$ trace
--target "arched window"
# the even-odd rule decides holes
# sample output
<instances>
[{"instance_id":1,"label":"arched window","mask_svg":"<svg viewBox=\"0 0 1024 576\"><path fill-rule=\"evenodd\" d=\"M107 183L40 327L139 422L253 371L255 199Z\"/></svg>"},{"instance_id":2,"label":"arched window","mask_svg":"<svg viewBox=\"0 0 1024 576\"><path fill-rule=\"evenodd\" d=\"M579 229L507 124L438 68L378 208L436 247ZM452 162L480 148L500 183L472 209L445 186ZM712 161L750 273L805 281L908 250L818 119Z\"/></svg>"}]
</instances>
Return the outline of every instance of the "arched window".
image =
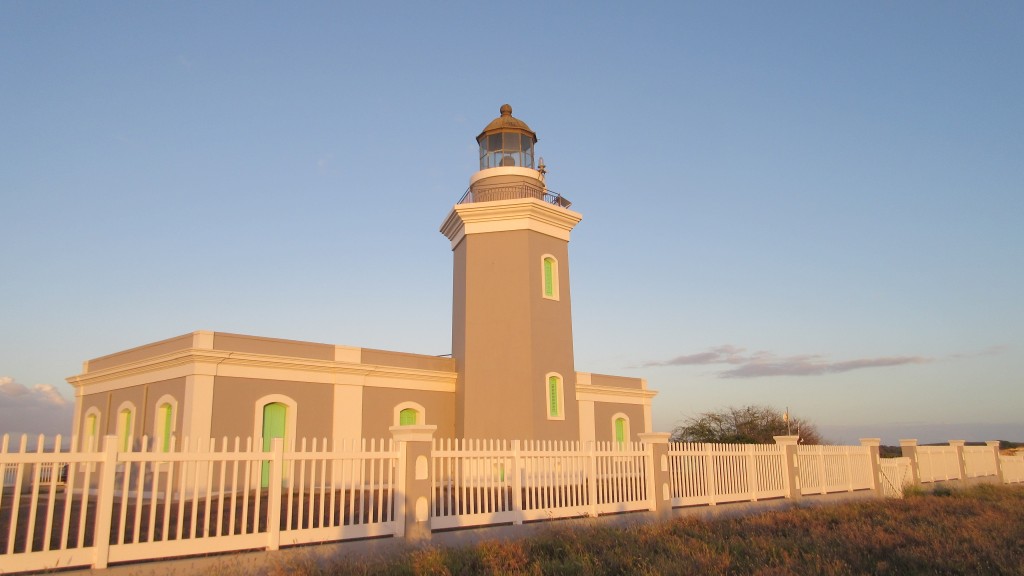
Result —
<instances>
[{"instance_id":1,"label":"arched window","mask_svg":"<svg viewBox=\"0 0 1024 576\"><path fill-rule=\"evenodd\" d=\"M259 398L255 403L253 436L257 439L262 438L262 447L264 451L271 451L275 438L283 438L286 449L294 442L296 431L296 425L298 413L297 404L292 398L279 394L272 394ZM269 487L270 469L270 461L264 461L261 466L260 485L264 487ZM287 477L290 469L286 466L282 472L283 477Z\"/></svg>"},{"instance_id":2,"label":"arched window","mask_svg":"<svg viewBox=\"0 0 1024 576\"><path fill-rule=\"evenodd\" d=\"M175 427L176 403L171 396L165 396L158 399L154 425L154 439L156 443L156 449L163 452L170 452L171 441Z\"/></svg>"},{"instance_id":3,"label":"arched window","mask_svg":"<svg viewBox=\"0 0 1024 576\"><path fill-rule=\"evenodd\" d=\"M542 258L542 296L548 299L559 300L558 264L557 259L550 255L544 255Z\"/></svg>"},{"instance_id":4,"label":"arched window","mask_svg":"<svg viewBox=\"0 0 1024 576\"><path fill-rule=\"evenodd\" d=\"M426 423L426 412L423 406L414 402L402 402L394 407L393 416L393 425L401 426L422 425Z\"/></svg>"},{"instance_id":5,"label":"arched window","mask_svg":"<svg viewBox=\"0 0 1024 576\"><path fill-rule=\"evenodd\" d=\"M416 410L412 408L407 408L400 411L400 418L399 425L402 426L416 425L418 418L418 414Z\"/></svg>"},{"instance_id":6,"label":"arched window","mask_svg":"<svg viewBox=\"0 0 1024 576\"><path fill-rule=\"evenodd\" d=\"M618 413L612 417L613 436L615 448L619 450L624 450L628 447L630 440L630 428L628 416Z\"/></svg>"},{"instance_id":7,"label":"arched window","mask_svg":"<svg viewBox=\"0 0 1024 576\"><path fill-rule=\"evenodd\" d=\"M117 430L118 446L119 450L127 452L132 448L132 440L134 436L134 420L135 406L130 402L123 402L119 408L117 419Z\"/></svg>"},{"instance_id":8,"label":"arched window","mask_svg":"<svg viewBox=\"0 0 1024 576\"><path fill-rule=\"evenodd\" d=\"M286 405L278 402L275 402L264 405L263 410L263 424L262 428L263 444L263 452L269 452L272 448L273 440L278 438L285 439L287 427L287 415L288 409ZM270 466L268 462L265 462L261 471L261 487L269 487Z\"/></svg>"},{"instance_id":9,"label":"arched window","mask_svg":"<svg viewBox=\"0 0 1024 576\"><path fill-rule=\"evenodd\" d=\"M82 432L82 447L83 451L95 451L98 447L97 443L98 439L100 414L98 409L94 407L88 410Z\"/></svg>"},{"instance_id":10,"label":"arched window","mask_svg":"<svg viewBox=\"0 0 1024 576\"><path fill-rule=\"evenodd\" d=\"M564 407L563 382L561 376L556 373L550 373L546 375L545 388L545 394L548 419L565 420Z\"/></svg>"}]
</instances>

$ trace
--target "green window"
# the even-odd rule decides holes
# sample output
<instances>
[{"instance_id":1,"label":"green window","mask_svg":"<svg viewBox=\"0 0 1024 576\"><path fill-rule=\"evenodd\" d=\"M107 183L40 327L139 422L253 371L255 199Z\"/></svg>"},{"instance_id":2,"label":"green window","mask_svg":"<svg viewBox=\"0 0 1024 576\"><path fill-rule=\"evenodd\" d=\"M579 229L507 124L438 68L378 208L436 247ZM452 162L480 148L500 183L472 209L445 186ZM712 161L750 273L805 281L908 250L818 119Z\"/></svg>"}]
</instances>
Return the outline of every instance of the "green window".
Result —
<instances>
[{"instance_id":1,"label":"green window","mask_svg":"<svg viewBox=\"0 0 1024 576\"><path fill-rule=\"evenodd\" d=\"M84 445L87 450L95 450L96 448L94 444L97 436L97 417L94 413L87 416L85 429L86 435L86 439Z\"/></svg>"},{"instance_id":2,"label":"green window","mask_svg":"<svg viewBox=\"0 0 1024 576\"><path fill-rule=\"evenodd\" d=\"M400 411L399 416L399 425L402 426L416 425L418 418L418 413L415 409L407 408Z\"/></svg>"},{"instance_id":3,"label":"green window","mask_svg":"<svg viewBox=\"0 0 1024 576\"><path fill-rule=\"evenodd\" d=\"M556 376L550 376L548 379L548 387L549 417L558 417L560 413L559 398L559 378Z\"/></svg>"},{"instance_id":4,"label":"green window","mask_svg":"<svg viewBox=\"0 0 1024 576\"><path fill-rule=\"evenodd\" d=\"M554 259L550 257L543 258L544 296L546 297L555 298L555 263Z\"/></svg>"},{"instance_id":5,"label":"green window","mask_svg":"<svg viewBox=\"0 0 1024 576\"><path fill-rule=\"evenodd\" d=\"M271 450L273 438L285 438L287 409L287 405L280 403L270 403L264 406L263 413L263 450L266 452ZM263 461L262 470L261 487L269 487L270 467L270 461Z\"/></svg>"},{"instance_id":6,"label":"green window","mask_svg":"<svg viewBox=\"0 0 1024 576\"><path fill-rule=\"evenodd\" d=\"M158 417L162 427L160 436L162 443L162 451L167 453L170 449L171 441L171 435L173 427L173 408L171 404L166 403L160 406Z\"/></svg>"},{"instance_id":7,"label":"green window","mask_svg":"<svg viewBox=\"0 0 1024 576\"><path fill-rule=\"evenodd\" d=\"M615 440L620 449L624 447L627 440L626 437L626 420L623 418L617 418L614 423L615 429Z\"/></svg>"},{"instance_id":8,"label":"green window","mask_svg":"<svg viewBox=\"0 0 1024 576\"><path fill-rule=\"evenodd\" d=\"M120 442L122 452L123 451L128 451L130 447L132 418L132 412L126 408L120 412L121 435Z\"/></svg>"}]
</instances>

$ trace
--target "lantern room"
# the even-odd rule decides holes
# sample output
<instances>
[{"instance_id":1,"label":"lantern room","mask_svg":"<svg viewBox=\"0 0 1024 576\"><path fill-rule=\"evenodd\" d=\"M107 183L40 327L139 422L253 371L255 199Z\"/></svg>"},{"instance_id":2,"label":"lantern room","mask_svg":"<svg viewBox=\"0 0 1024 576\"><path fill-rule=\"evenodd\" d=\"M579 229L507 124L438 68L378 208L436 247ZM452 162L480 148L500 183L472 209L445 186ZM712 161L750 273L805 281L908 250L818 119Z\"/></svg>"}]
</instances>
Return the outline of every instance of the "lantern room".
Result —
<instances>
[{"instance_id":1,"label":"lantern room","mask_svg":"<svg viewBox=\"0 0 1024 576\"><path fill-rule=\"evenodd\" d=\"M518 167L534 169L534 147L537 140L536 134L529 127L526 123L512 116L512 107L508 104L503 104L500 109L500 116L489 123L477 138L480 156L480 170L498 167Z\"/></svg>"}]
</instances>

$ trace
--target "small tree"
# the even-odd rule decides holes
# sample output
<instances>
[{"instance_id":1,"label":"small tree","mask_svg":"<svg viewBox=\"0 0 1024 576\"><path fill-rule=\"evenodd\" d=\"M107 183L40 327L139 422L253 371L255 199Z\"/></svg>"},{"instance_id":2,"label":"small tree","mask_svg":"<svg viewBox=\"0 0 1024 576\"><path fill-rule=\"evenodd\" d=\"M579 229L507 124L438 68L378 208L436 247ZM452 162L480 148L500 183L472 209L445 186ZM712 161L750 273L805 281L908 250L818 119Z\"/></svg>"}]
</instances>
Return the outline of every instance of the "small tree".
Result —
<instances>
[{"instance_id":1,"label":"small tree","mask_svg":"<svg viewBox=\"0 0 1024 576\"><path fill-rule=\"evenodd\" d=\"M687 419L673 430L671 440L677 442L736 443L774 444L774 436L787 435L787 430L794 435L798 435L800 444L821 444L825 443L813 423L803 419L790 417L788 427L782 412L771 407L759 405L751 405L739 408L729 407L718 411L706 412Z\"/></svg>"}]
</instances>

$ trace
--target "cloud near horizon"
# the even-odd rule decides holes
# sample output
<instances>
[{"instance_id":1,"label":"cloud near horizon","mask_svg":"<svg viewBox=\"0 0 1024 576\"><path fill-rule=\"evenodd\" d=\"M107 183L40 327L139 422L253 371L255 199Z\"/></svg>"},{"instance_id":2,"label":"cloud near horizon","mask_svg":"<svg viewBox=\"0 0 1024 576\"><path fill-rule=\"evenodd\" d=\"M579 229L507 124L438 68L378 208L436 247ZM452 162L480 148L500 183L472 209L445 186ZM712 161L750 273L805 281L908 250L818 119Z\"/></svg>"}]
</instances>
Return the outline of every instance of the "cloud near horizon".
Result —
<instances>
[{"instance_id":1,"label":"cloud near horizon","mask_svg":"<svg viewBox=\"0 0 1024 576\"><path fill-rule=\"evenodd\" d=\"M768 351L747 352L744 348L731 345L721 345L704 352L681 356L665 361L653 361L642 364L643 367L663 366L726 365L736 366L716 373L719 378L752 378L774 376L806 376L842 373L863 369L929 363L933 358L918 356L892 356L841 361L831 361L822 355L808 355L780 356Z\"/></svg>"},{"instance_id":2,"label":"cloud near horizon","mask_svg":"<svg viewBox=\"0 0 1024 576\"><path fill-rule=\"evenodd\" d=\"M0 434L42 434L51 435L59 433L66 433L71 429L73 410L73 403L62 395L55 387L49 384L39 384L29 387L19 383L9 376L0 376Z\"/></svg>"}]
</instances>

